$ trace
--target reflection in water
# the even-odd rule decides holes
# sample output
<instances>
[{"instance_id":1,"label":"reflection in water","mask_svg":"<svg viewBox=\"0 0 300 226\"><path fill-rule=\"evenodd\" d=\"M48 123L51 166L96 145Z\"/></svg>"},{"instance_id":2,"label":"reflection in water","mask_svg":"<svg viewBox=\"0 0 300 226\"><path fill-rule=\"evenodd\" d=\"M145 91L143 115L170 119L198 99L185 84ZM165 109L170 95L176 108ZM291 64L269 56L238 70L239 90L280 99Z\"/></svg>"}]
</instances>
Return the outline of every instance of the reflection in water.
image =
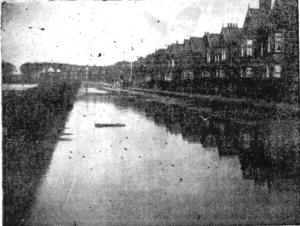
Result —
<instances>
[{"instance_id":1,"label":"reflection in water","mask_svg":"<svg viewBox=\"0 0 300 226\"><path fill-rule=\"evenodd\" d=\"M80 94L77 99L66 126L65 134L71 135L63 136L72 140L58 143L48 171L39 189L36 202L29 222L33 225L138 225L145 223L160 225L166 224L177 225L189 225L213 223L217 224L262 223L294 223L298 221L299 197L299 125L296 121L274 122L262 122L254 124L242 124L219 121L211 119L204 121L199 112L186 110L176 106L161 104L134 97L104 96L100 94ZM127 126L120 128L95 128L95 123L121 123Z\"/></svg>"},{"instance_id":2,"label":"reflection in water","mask_svg":"<svg viewBox=\"0 0 300 226\"><path fill-rule=\"evenodd\" d=\"M267 184L270 189L275 182L278 189L296 190L299 185L300 165L300 159L299 155L300 145L300 125L299 121L292 120L276 121L262 121L255 123L247 123L243 124L210 119L211 120L205 121L199 112L185 109L175 105L169 106L161 103L151 102L144 103L142 99L133 98L127 99L117 98L113 100L117 106L121 106L121 108L130 107L138 112L144 112L145 116L151 119L158 125L165 126L171 134L182 134L184 140L193 143L200 143L205 147L216 147L220 156L230 156L235 155L239 158L244 179L254 179L256 184ZM280 187L277 183L281 183Z\"/></svg>"}]
</instances>

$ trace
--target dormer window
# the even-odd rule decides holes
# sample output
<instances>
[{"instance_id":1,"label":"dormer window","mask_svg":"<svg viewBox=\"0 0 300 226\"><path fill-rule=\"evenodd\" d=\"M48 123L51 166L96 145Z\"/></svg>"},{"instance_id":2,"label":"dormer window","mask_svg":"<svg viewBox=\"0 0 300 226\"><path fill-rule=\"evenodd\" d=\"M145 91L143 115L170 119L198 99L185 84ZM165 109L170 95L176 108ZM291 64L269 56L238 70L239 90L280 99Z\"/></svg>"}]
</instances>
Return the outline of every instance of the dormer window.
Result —
<instances>
[{"instance_id":1,"label":"dormer window","mask_svg":"<svg viewBox=\"0 0 300 226\"><path fill-rule=\"evenodd\" d=\"M275 51L276 53L280 53L283 52L283 34L281 33L275 33Z\"/></svg>"}]
</instances>

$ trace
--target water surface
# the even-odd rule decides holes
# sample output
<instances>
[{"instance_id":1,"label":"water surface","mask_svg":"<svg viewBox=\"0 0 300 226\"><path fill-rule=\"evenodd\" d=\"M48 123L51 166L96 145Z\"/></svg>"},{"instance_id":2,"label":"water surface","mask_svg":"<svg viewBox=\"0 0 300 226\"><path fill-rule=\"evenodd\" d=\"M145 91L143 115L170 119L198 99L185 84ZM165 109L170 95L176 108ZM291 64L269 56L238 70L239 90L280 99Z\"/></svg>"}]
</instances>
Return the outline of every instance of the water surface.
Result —
<instances>
[{"instance_id":1,"label":"water surface","mask_svg":"<svg viewBox=\"0 0 300 226\"><path fill-rule=\"evenodd\" d=\"M32 208L30 223L34 225L153 225L180 225L248 223L294 223L299 221L299 122L294 120L251 123L244 125L212 120L204 120L195 112L188 111L175 106L169 106L133 97L124 97L108 95L103 92L83 88L79 94L67 121L64 133L57 145L47 172L40 183L35 204ZM96 128L94 123L121 123L127 126L119 128Z\"/></svg>"}]
</instances>

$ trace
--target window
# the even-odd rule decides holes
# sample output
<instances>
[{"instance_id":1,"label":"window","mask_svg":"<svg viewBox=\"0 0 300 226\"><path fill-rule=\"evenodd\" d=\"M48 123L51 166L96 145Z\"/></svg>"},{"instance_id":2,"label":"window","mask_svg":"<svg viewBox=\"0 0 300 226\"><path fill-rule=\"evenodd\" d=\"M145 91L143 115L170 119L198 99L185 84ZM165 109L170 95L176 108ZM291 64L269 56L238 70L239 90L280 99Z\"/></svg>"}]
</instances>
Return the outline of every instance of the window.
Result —
<instances>
[{"instance_id":1,"label":"window","mask_svg":"<svg viewBox=\"0 0 300 226\"><path fill-rule=\"evenodd\" d=\"M207 62L210 63L211 61L210 53L207 53Z\"/></svg>"},{"instance_id":2,"label":"window","mask_svg":"<svg viewBox=\"0 0 300 226\"><path fill-rule=\"evenodd\" d=\"M280 53L283 52L283 34L281 33L275 33L275 51L276 53Z\"/></svg>"},{"instance_id":3,"label":"window","mask_svg":"<svg viewBox=\"0 0 300 226\"><path fill-rule=\"evenodd\" d=\"M268 53L272 52L271 51L271 37L269 37L268 40Z\"/></svg>"},{"instance_id":4,"label":"window","mask_svg":"<svg viewBox=\"0 0 300 226\"><path fill-rule=\"evenodd\" d=\"M281 77L281 73L282 69L280 65L275 65L274 70L274 77L276 78L280 78Z\"/></svg>"},{"instance_id":5,"label":"window","mask_svg":"<svg viewBox=\"0 0 300 226\"><path fill-rule=\"evenodd\" d=\"M247 40L247 56L253 56L253 40Z\"/></svg>"},{"instance_id":6,"label":"window","mask_svg":"<svg viewBox=\"0 0 300 226\"><path fill-rule=\"evenodd\" d=\"M171 61L171 67L175 67L175 62L173 58Z\"/></svg>"},{"instance_id":7,"label":"window","mask_svg":"<svg viewBox=\"0 0 300 226\"><path fill-rule=\"evenodd\" d=\"M251 67L247 67L246 70L246 77L252 77L252 68Z\"/></svg>"},{"instance_id":8,"label":"window","mask_svg":"<svg viewBox=\"0 0 300 226\"><path fill-rule=\"evenodd\" d=\"M172 73L167 73L165 76L165 81L172 81Z\"/></svg>"},{"instance_id":9,"label":"window","mask_svg":"<svg viewBox=\"0 0 300 226\"><path fill-rule=\"evenodd\" d=\"M226 51L227 50L223 49L222 50L221 60L226 60Z\"/></svg>"},{"instance_id":10,"label":"window","mask_svg":"<svg viewBox=\"0 0 300 226\"><path fill-rule=\"evenodd\" d=\"M266 78L269 78L270 77L270 73L269 66L267 66L266 69Z\"/></svg>"},{"instance_id":11,"label":"window","mask_svg":"<svg viewBox=\"0 0 300 226\"><path fill-rule=\"evenodd\" d=\"M241 57L244 57L244 49L245 48L241 47Z\"/></svg>"},{"instance_id":12,"label":"window","mask_svg":"<svg viewBox=\"0 0 300 226\"><path fill-rule=\"evenodd\" d=\"M225 77L225 71L222 69L220 69L220 76L218 77L223 78Z\"/></svg>"}]
</instances>

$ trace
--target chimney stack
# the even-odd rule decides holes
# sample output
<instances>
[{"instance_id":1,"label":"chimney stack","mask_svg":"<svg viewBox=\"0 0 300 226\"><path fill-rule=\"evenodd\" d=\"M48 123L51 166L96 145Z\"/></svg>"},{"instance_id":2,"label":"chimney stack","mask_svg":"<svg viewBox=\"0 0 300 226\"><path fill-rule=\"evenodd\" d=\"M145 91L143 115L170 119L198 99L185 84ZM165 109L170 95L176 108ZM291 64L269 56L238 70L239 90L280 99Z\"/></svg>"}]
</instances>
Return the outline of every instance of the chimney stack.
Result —
<instances>
[{"instance_id":1,"label":"chimney stack","mask_svg":"<svg viewBox=\"0 0 300 226\"><path fill-rule=\"evenodd\" d=\"M272 4L272 0L260 0L259 2L259 6L260 10L267 12L269 12L271 10Z\"/></svg>"}]
</instances>

